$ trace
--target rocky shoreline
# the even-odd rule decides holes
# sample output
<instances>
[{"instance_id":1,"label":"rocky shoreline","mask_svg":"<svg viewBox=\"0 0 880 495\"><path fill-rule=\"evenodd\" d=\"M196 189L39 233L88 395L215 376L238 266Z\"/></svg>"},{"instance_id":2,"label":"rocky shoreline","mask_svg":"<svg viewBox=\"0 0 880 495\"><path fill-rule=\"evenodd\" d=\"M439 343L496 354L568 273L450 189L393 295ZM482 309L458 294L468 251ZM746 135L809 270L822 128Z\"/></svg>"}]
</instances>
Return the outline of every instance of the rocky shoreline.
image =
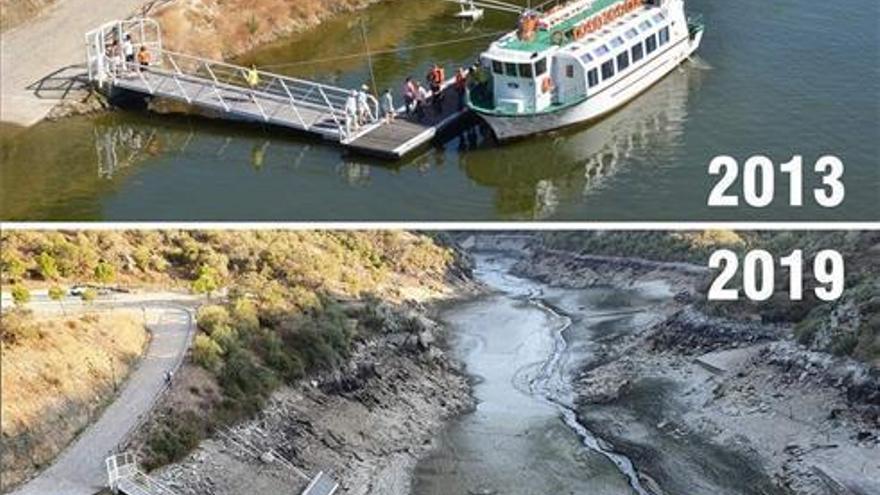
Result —
<instances>
[{"instance_id":1,"label":"rocky shoreline","mask_svg":"<svg viewBox=\"0 0 880 495\"><path fill-rule=\"evenodd\" d=\"M296 386L284 386L274 393L266 406L256 417L215 433L182 461L165 466L151 474L178 494L299 493L317 471L331 473L340 483L340 494L358 494L404 495L409 493L412 470L419 459L430 451L436 433L447 420L473 407L468 379L458 365L444 353L445 328L429 317L435 309L415 302L398 306L382 303L378 307L384 333L358 343L346 366L302 381Z\"/></svg>"},{"instance_id":2,"label":"rocky shoreline","mask_svg":"<svg viewBox=\"0 0 880 495\"><path fill-rule=\"evenodd\" d=\"M706 316L696 306L707 272L696 265L583 255L544 249L534 243L524 249L526 254L514 269L516 273L558 287L581 288L598 285L629 286L663 283L676 297L659 309L666 317L615 343L612 351L583 366L576 384L579 421L634 461L646 485L656 494L699 493L859 494L880 493L880 411L880 373L860 362L807 350L792 341L790 328L748 320L734 321ZM750 470L723 466L760 466Z\"/></svg>"}]
</instances>

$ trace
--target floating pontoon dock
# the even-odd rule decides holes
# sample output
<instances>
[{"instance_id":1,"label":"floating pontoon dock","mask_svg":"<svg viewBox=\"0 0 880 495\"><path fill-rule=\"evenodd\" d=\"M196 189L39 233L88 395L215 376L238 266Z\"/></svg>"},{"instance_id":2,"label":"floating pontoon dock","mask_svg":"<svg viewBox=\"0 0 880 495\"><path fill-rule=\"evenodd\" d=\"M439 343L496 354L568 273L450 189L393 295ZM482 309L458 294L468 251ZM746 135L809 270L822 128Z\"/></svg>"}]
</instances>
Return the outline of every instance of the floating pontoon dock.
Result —
<instances>
[{"instance_id":1,"label":"floating pontoon dock","mask_svg":"<svg viewBox=\"0 0 880 495\"><path fill-rule=\"evenodd\" d=\"M399 159L429 143L440 130L456 121L467 112L460 109L450 81L445 85L443 103L438 110L431 105L421 119L403 116L390 123L380 118L378 101L373 95L367 96L372 120L357 129L346 122L345 104L352 90L263 71L257 71L259 81L253 85L248 83L250 68L164 50L162 44L160 27L156 21L144 18L109 22L86 34L88 76L90 81L103 88L125 90L150 97L163 97L183 102L225 118L258 122L289 128L319 136L355 151L389 159ZM151 58L146 68L108 55L108 48L116 39L121 44L126 35L130 36L136 53L144 46Z\"/></svg>"}]
</instances>

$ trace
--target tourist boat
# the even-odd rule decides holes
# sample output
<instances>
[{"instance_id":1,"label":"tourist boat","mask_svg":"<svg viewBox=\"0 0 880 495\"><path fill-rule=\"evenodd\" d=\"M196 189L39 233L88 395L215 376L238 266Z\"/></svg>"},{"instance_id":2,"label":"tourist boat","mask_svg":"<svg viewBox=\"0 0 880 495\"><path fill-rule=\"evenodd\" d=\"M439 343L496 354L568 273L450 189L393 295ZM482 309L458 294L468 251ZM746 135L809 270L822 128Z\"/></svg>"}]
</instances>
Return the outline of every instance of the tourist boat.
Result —
<instances>
[{"instance_id":1,"label":"tourist boat","mask_svg":"<svg viewBox=\"0 0 880 495\"><path fill-rule=\"evenodd\" d=\"M631 100L668 74L696 51L702 39L704 28L699 19L686 17L684 0L577 0L543 13L527 12L521 16L518 29L497 40L480 57L481 74L476 77L478 83L469 89L467 99L468 107L489 124L498 140L513 139L594 120L613 111Z\"/></svg>"}]
</instances>

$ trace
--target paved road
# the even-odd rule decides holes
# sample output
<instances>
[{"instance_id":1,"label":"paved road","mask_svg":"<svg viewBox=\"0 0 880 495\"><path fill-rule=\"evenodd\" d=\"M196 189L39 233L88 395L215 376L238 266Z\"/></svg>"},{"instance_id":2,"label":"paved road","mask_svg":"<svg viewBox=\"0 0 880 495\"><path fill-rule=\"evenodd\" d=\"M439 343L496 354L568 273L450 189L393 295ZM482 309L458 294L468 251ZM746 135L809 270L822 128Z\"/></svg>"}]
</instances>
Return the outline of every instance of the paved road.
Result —
<instances>
[{"instance_id":1,"label":"paved road","mask_svg":"<svg viewBox=\"0 0 880 495\"><path fill-rule=\"evenodd\" d=\"M104 460L151 409L156 398L165 386L164 377L166 370L172 369L182 360L189 345L194 328L194 318L186 305L196 301L192 296L163 294L121 295L96 303L95 308L105 309L122 308L143 308L153 337L144 358L125 383L119 397L106 409L98 420L89 427L41 474L11 494L15 495L92 495L107 485ZM42 294L35 294L31 308L40 312L52 312L59 303L50 301ZM70 297L65 305L69 312L81 303Z\"/></svg>"},{"instance_id":2,"label":"paved road","mask_svg":"<svg viewBox=\"0 0 880 495\"><path fill-rule=\"evenodd\" d=\"M144 0L58 0L57 4L42 16L2 34L0 43L0 121L29 126L42 120L63 94L61 90L49 90L51 86L65 87L66 79L76 73L81 73L83 69L67 69L72 66L84 64L85 54L85 33L107 21L127 17L148 1ZM35 93L35 84L57 72L55 77L43 82L44 89Z\"/></svg>"}]
</instances>

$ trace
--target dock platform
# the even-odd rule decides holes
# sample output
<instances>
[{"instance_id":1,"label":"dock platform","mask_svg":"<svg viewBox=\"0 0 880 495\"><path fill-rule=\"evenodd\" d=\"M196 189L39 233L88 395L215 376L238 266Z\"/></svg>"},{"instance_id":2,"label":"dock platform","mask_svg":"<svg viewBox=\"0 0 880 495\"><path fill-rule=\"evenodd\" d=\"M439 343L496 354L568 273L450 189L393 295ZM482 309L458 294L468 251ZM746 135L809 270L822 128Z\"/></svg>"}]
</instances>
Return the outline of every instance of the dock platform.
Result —
<instances>
[{"instance_id":1,"label":"dock platform","mask_svg":"<svg viewBox=\"0 0 880 495\"><path fill-rule=\"evenodd\" d=\"M180 101L223 118L268 124L308 133L335 142L350 150L386 159L397 160L428 144L439 131L452 124L465 114L451 80L444 83L442 105L436 106L431 103L417 115L406 115L403 108L399 108L399 117L389 122L381 118L378 101L374 95L367 95L370 122L356 128L346 115L345 106L353 90L170 51L163 49L160 26L153 19L139 18L107 23L86 34L88 78L100 87L121 89L148 97L160 97ZM121 54L113 55L114 44L130 36L135 51L145 50L149 56L149 65L123 61Z\"/></svg>"},{"instance_id":2,"label":"dock platform","mask_svg":"<svg viewBox=\"0 0 880 495\"><path fill-rule=\"evenodd\" d=\"M459 96L453 85L453 79L444 84L440 105L429 102L421 113L408 114L403 106L399 108L397 117L390 123L383 123L361 134L355 139L346 143L346 146L357 152L393 160L401 158L430 143L439 132L457 122L468 110L460 103Z\"/></svg>"}]
</instances>

